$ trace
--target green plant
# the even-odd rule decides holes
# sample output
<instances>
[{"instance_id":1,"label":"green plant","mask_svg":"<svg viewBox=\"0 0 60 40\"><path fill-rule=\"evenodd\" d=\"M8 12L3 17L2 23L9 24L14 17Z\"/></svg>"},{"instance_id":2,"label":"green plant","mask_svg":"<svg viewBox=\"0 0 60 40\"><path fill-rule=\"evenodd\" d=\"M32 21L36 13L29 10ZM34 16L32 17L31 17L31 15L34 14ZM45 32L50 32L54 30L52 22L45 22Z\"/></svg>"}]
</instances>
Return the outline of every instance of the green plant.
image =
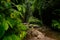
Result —
<instances>
[{"instance_id":1,"label":"green plant","mask_svg":"<svg viewBox=\"0 0 60 40\"><path fill-rule=\"evenodd\" d=\"M22 20L21 17L23 17L23 13L25 13L25 10L24 9L25 9L23 5L16 5L17 8L18 10L17 10L13 8L12 3L11 3L11 0L1 0L0 2L1 2L0 9L1 11L0 11L0 40L23 40L23 38L26 36L26 30L27 30L27 27L22 22L23 22ZM20 10L21 6L23 9ZM22 13L22 11L24 12ZM20 35L22 35L20 36ZM21 37L21 36L23 36Z\"/></svg>"},{"instance_id":2,"label":"green plant","mask_svg":"<svg viewBox=\"0 0 60 40\"><path fill-rule=\"evenodd\" d=\"M42 21L37 19L38 18L36 18L32 16L31 16L28 21L28 23L35 24L42 26Z\"/></svg>"},{"instance_id":3,"label":"green plant","mask_svg":"<svg viewBox=\"0 0 60 40\"><path fill-rule=\"evenodd\" d=\"M60 21L54 20L52 20L52 27L55 29L60 29Z\"/></svg>"}]
</instances>

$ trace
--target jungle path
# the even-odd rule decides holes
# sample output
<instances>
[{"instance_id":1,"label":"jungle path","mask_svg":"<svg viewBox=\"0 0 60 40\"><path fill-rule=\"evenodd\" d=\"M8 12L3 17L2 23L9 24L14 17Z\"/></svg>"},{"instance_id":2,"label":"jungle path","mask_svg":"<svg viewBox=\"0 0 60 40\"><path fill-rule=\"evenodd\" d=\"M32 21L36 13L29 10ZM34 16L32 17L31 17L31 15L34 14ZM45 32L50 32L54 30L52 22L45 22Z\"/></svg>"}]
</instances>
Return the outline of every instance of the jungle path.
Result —
<instances>
[{"instance_id":1,"label":"jungle path","mask_svg":"<svg viewBox=\"0 0 60 40\"><path fill-rule=\"evenodd\" d=\"M36 26L32 28L30 27L28 31L27 30L27 35L25 40L60 40L60 32L58 32L54 31L49 28L43 27L45 26L41 27L36 27Z\"/></svg>"}]
</instances>

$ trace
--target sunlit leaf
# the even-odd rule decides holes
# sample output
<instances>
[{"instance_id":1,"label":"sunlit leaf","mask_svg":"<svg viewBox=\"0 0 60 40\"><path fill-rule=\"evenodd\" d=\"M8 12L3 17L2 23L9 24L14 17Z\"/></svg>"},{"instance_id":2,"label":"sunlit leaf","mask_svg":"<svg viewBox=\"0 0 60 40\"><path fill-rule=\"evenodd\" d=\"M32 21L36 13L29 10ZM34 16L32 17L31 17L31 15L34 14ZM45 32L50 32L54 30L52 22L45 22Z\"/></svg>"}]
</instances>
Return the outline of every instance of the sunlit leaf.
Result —
<instances>
[{"instance_id":1,"label":"sunlit leaf","mask_svg":"<svg viewBox=\"0 0 60 40\"><path fill-rule=\"evenodd\" d=\"M26 37L27 32L23 31L22 31L20 35L21 40L25 38L23 37Z\"/></svg>"},{"instance_id":2,"label":"sunlit leaf","mask_svg":"<svg viewBox=\"0 0 60 40\"><path fill-rule=\"evenodd\" d=\"M16 6L19 11L22 11L22 5L18 5Z\"/></svg>"}]
</instances>

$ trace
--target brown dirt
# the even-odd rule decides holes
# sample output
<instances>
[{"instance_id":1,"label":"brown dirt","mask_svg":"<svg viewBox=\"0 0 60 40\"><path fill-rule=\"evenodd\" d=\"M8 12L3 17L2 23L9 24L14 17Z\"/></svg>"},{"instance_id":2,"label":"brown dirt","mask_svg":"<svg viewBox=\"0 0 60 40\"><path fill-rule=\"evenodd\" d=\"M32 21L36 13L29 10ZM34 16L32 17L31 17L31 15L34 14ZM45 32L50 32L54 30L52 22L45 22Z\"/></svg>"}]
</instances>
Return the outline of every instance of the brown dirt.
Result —
<instances>
[{"instance_id":1,"label":"brown dirt","mask_svg":"<svg viewBox=\"0 0 60 40\"><path fill-rule=\"evenodd\" d=\"M27 31L27 35L25 40L55 40L55 39L48 37L47 37L41 32L36 29L32 28L31 28Z\"/></svg>"}]
</instances>

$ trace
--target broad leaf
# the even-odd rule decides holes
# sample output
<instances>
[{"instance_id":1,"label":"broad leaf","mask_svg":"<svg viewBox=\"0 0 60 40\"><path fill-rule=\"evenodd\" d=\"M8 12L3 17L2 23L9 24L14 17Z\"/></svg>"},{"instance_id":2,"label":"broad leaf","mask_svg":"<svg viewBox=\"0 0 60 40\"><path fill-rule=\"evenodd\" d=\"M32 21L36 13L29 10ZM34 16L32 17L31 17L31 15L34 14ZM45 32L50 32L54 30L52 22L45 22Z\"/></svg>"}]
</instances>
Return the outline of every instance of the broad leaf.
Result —
<instances>
[{"instance_id":1,"label":"broad leaf","mask_svg":"<svg viewBox=\"0 0 60 40\"><path fill-rule=\"evenodd\" d=\"M21 39L17 36L13 34L12 35L6 36L2 39L4 40L19 40Z\"/></svg>"},{"instance_id":2,"label":"broad leaf","mask_svg":"<svg viewBox=\"0 0 60 40\"><path fill-rule=\"evenodd\" d=\"M6 20L3 20L2 24L1 22L1 28L2 26L3 30L8 30L9 26Z\"/></svg>"}]
</instances>

